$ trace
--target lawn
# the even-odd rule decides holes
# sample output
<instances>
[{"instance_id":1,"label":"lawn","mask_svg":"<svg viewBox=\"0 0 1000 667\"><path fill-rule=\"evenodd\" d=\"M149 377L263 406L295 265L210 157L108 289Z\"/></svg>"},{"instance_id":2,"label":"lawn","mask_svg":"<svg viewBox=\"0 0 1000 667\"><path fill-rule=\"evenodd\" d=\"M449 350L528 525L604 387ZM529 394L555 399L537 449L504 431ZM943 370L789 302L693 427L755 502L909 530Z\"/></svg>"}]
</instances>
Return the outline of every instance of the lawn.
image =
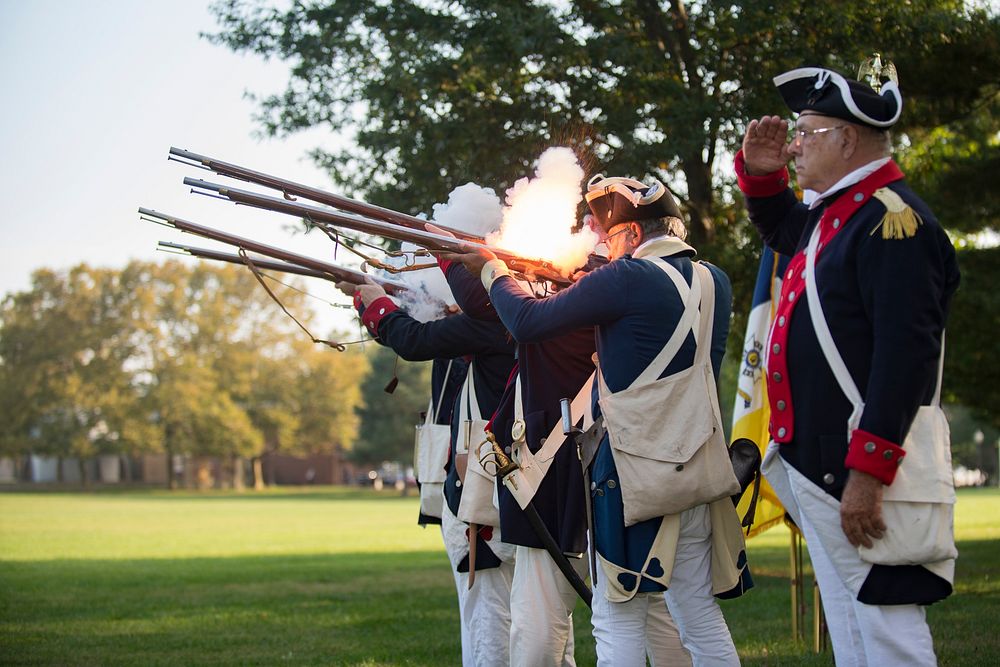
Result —
<instances>
[{"instance_id":1,"label":"lawn","mask_svg":"<svg viewBox=\"0 0 1000 667\"><path fill-rule=\"evenodd\" d=\"M154 491L75 493L0 493L0 665L458 665L458 622L453 583L437 529L416 527L417 500L385 492L320 488L304 490L274 489L261 493L173 493ZM956 595L928 610L939 658L942 665L996 664L1000 638L982 627L1000 612L1000 491L961 491L956 513L960 555ZM757 584L753 593L723 605L741 656L747 665L831 665L831 654L812 655L810 642L794 642L790 632L789 535L782 527L750 541L749 553ZM587 610L581 603L576 614L577 662L581 665L595 664Z\"/></svg>"}]
</instances>

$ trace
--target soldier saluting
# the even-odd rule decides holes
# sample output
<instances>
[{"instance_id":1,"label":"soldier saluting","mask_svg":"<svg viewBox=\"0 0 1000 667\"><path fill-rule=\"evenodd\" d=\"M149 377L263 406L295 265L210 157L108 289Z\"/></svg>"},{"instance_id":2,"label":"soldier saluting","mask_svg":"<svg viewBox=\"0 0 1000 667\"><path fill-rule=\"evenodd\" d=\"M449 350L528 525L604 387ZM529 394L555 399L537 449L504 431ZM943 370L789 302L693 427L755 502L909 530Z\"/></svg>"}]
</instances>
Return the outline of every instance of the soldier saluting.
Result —
<instances>
[{"instance_id":1,"label":"soldier saluting","mask_svg":"<svg viewBox=\"0 0 1000 667\"><path fill-rule=\"evenodd\" d=\"M936 664L923 606L950 595L955 551L946 534L929 556L907 563L871 554L888 546L883 497L896 492L897 473L926 449L902 447L920 406L937 409L945 320L959 276L953 247L931 211L908 186L892 158L890 130L900 117L903 103L896 80L872 87L825 68L807 67L784 73L774 80L787 106L798 115L789 141L787 122L774 115L751 121L734 164L752 221L768 246L791 257L767 349L767 378L773 443L765 456L764 471L788 511L803 531L820 586L837 664ZM933 489L950 487L950 465L929 466L923 500L936 500ZM806 198L800 203L790 188L787 164L791 159Z\"/></svg>"}]
</instances>

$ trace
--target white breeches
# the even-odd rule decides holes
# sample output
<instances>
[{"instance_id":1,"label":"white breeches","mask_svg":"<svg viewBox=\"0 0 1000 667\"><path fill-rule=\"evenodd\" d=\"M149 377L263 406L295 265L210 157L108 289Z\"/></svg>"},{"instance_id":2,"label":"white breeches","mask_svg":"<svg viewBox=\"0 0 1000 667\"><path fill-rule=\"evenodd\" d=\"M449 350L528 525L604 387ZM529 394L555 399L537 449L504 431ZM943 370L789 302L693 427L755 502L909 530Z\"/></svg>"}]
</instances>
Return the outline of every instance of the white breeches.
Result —
<instances>
[{"instance_id":1,"label":"white breeches","mask_svg":"<svg viewBox=\"0 0 1000 667\"><path fill-rule=\"evenodd\" d=\"M740 665L739 659L722 611L712 593L711 554L711 521L708 505L701 505L685 511L681 515L681 523L675 559L668 590L664 594L668 608L679 630L682 641L696 667Z\"/></svg>"},{"instance_id":2,"label":"white breeches","mask_svg":"<svg viewBox=\"0 0 1000 667\"><path fill-rule=\"evenodd\" d=\"M856 600L857 593L871 569L871 565L861 560L856 548L849 543L841 528L839 502L786 463L778 454L778 445L772 442L766 453L762 469L782 503L800 529L805 540L820 591L836 663L840 667L924 666L937 664L931 636L926 620L924 608L918 605L867 605Z\"/></svg>"},{"instance_id":3,"label":"white breeches","mask_svg":"<svg viewBox=\"0 0 1000 667\"><path fill-rule=\"evenodd\" d=\"M578 595L560 571L549 553L542 549L517 546L511 597L510 663L511 667L575 667L572 614ZM586 558L574 559L569 560L582 578L587 574Z\"/></svg>"},{"instance_id":4,"label":"white breeches","mask_svg":"<svg viewBox=\"0 0 1000 667\"><path fill-rule=\"evenodd\" d=\"M645 665L647 656L652 667L686 667L692 664L690 656L682 645L678 629L665 604L663 595L659 593L640 593L627 602L610 602L605 595L606 583L603 568L598 568L596 587L594 592L592 621L597 653L598 665L611 667L635 665Z\"/></svg>"},{"instance_id":5,"label":"white breeches","mask_svg":"<svg viewBox=\"0 0 1000 667\"><path fill-rule=\"evenodd\" d=\"M457 589L461 627L462 664L466 667L506 667L509 663L510 626L511 620L510 608L511 588L514 570L514 564L506 560L497 568L477 570L472 588L468 588L468 574L456 571L457 564L468 554L466 527L445 505L442 514L442 531Z\"/></svg>"}]
</instances>

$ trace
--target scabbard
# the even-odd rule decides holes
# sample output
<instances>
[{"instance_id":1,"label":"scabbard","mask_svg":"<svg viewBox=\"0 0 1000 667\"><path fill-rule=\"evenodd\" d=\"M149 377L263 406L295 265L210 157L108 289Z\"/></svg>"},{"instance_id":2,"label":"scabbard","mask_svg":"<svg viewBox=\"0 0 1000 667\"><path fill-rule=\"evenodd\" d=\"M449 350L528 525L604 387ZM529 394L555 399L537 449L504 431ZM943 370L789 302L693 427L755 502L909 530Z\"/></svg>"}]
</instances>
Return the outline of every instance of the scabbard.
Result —
<instances>
[{"instance_id":1,"label":"scabbard","mask_svg":"<svg viewBox=\"0 0 1000 667\"><path fill-rule=\"evenodd\" d=\"M544 547L549 553L562 573L573 587L588 607L592 607L592 593L583 580L572 566L566 556L561 550L540 517L533 504L529 504L523 511L533 530L542 542Z\"/></svg>"},{"instance_id":2,"label":"scabbard","mask_svg":"<svg viewBox=\"0 0 1000 667\"><path fill-rule=\"evenodd\" d=\"M472 589L475 581L476 565L476 557L478 537L478 524L474 523L470 523L468 528L469 544L469 561L468 584L468 589Z\"/></svg>"}]
</instances>

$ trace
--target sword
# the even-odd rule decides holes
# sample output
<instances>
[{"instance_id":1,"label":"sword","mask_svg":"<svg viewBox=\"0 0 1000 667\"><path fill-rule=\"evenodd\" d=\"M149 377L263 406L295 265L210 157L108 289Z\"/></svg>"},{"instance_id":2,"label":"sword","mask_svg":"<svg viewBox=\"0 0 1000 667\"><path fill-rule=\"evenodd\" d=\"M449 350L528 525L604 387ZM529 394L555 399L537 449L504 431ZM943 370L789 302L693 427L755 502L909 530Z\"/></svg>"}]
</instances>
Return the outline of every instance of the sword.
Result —
<instances>
[{"instance_id":1,"label":"sword","mask_svg":"<svg viewBox=\"0 0 1000 667\"><path fill-rule=\"evenodd\" d=\"M564 576L588 607L592 607L592 592L572 566L541 519L532 501L529 501L521 508L533 531ZM507 477L512 473L519 471L520 467L506 455L491 432L487 431L486 436L491 446L497 468L496 476L506 485L513 485L512 492L517 490L516 481Z\"/></svg>"},{"instance_id":2,"label":"sword","mask_svg":"<svg viewBox=\"0 0 1000 667\"><path fill-rule=\"evenodd\" d=\"M563 432L568 437L572 437L577 447L578 458L581 462L583 478L586 518L589 537L589 561L591 581L592 585L596 582L596 536L591 491L591 479L589 467L597 448L604 433L603 424L603 418L599 418L586 432L582 430L573 423L570 400L562 397L560 404ZM601 433L595 433L599 428ZM594 441L596 435L596 444Z\"/></svg>"}]
</instances>

